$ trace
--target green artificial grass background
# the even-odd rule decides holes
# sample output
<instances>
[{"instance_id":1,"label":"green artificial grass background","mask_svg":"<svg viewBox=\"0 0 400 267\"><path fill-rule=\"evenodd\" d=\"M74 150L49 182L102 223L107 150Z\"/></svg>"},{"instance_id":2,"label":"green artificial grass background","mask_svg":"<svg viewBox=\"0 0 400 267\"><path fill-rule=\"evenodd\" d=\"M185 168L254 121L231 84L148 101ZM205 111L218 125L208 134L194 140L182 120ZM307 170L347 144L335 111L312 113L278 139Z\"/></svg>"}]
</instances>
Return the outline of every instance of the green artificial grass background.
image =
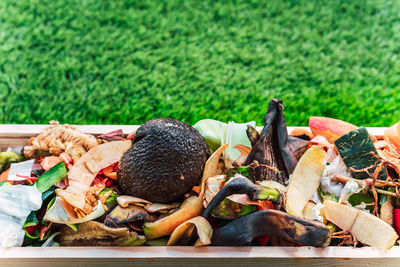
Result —
<instances>
[{"instance_id":1,"label":"green artificial grass background","mask_svg":"<svg viewBox=\"0 0 400 267\"><path fill-rule=\"evenodd\" d=\"M373 126L388 126L400 120L400 1L394 1L211 1L170 0L166 1L53 0L0 0L0 123L46 123L53 118L63 123L90 124L140 124L149 119L160 117L171 117L189 123L205 118L241 122L255 120L260 126L269 100L274 97L283 98L286 119L289 125L306 125L310 114L334 117L360 125Z\"/></svg>"}]
</instances>

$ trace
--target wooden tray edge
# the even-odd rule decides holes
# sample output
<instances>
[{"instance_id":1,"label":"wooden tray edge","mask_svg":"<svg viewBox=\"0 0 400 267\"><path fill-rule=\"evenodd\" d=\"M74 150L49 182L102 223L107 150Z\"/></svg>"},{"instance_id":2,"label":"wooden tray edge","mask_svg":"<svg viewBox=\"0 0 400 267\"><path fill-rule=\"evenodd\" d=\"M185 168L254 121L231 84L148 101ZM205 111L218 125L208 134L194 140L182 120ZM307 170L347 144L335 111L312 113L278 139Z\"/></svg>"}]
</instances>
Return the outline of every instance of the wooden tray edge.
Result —
<instances>
[{"instance_id":1,"label":"wooden tray edge","mask_svg":"<svg viewBox=\"0 0 400 267\"><path fill-rule=\"evenodd\" d=\"M138 247L62 247L42 248L32 247L0 249L0 258L4 259L7 258L38 258L42 259L63 258L80 258L84 259L97 258L139 258L137 259L146 258L400 258L400 247L394 247L388 251L370 247L357 248L347 247L331 247L325 248L303 247L203 247L199 248L189 247L150 247L140 246Z\"/></svg>"}]
</instances>

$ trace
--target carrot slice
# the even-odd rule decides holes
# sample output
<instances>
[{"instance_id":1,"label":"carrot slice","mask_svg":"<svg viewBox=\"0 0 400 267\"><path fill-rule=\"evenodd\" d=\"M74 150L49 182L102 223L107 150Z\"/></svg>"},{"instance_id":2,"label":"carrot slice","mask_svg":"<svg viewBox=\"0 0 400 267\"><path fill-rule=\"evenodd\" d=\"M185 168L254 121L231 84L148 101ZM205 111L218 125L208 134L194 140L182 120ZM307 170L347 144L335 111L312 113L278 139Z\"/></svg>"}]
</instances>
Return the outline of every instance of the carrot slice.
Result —
<instances>
[{"instance_id":1,"label":"carrot slice","mask_svg":"<svg viewBox=\"0 0 400 267\"><path fill-rule=\"evenodd\" d=\"M5 171L1 173L0 178L0 182L7 181L10 169L9 169L5 170Z\"/></svg>"},{"instance_id":2,"label":"carrot slice","mask_svg":"<svg viewBox=\"0 0 400 267\"><path fill-rule=\"evenodd\" d=\"M48 156L43 159L40 164L41 164L42 168L46 171L48 171L49 170L60 162L62 161L59 157L55 156Z\"/></svg>"}]
</instances>

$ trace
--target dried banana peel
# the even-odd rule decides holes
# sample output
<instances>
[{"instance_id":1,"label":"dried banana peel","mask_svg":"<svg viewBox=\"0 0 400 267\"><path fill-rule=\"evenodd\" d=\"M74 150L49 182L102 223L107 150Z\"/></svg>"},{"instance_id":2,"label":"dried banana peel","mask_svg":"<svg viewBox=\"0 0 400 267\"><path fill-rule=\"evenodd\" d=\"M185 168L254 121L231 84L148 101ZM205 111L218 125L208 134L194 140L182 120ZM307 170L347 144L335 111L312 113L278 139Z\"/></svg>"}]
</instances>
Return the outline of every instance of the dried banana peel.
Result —
<instances>
[{"instance_id":1,"label":"dried banana peel","mask_svg":"<svg viewBox=\"0 0 400 267\"><path fill-rule=\"evenodd\" d=\"M147 241L144 237L139 235L135 232L129 231L128 228L112 228L108 227L101 223L94 221L90 221L78 225L78 230L77 232L73 230L68 226L63 226L60 230L60 234L56 237L57 242L59 242L61 246L138 246L143 244Z\"/></svg>"},{"instance_id":2,"label":"dried banana peel","mask_svg":"<svg viewBox=\"0 0 400 267\"><path fill-rule=\"evenodd\" d=\"M293 216L283 212L271 209L266 210L261 210L239 218L233 221L225 226L215 230L212 239L212 245L223 246L241 246L250 244L254 239L261 236L270 235L277 236L289 241L309 246L322 247L328 246L330 242L330 230L324 224L317 221L313 221Z\"/></svg>"}]
</instances>

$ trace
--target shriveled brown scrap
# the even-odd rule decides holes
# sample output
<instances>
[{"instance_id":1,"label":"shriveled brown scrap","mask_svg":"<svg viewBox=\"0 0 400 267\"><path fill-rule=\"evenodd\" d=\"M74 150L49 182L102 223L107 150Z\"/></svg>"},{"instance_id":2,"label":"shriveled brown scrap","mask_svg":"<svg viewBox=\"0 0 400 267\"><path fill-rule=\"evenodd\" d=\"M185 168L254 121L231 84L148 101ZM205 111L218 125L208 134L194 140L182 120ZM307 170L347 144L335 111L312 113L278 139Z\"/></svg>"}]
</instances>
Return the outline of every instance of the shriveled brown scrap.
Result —
<instances>
[{"instance_id":1,"label":"shriveled brown scrap","mask_svg":"<svg viewBox=\"0 0 400 267\"><path fill-rule=\"evenodd\" d=\"M269 104L267 112L264 118L265 125L260 135L260 137L253 147L249 155L243 165L249 165L257 161L260 166L256 168L255 178L260 181L263 180L273 180L282 184L286 184L290 175L293 171L298 161L288 143L288 135L286 123L284 118L282 101L279 99L272 99ZM267 165L269 167L263 167L263 165ZM275 169L279 170L279 172L273 170Z\"/></svg>"},{"instance_id":2,"label":"shriveled brown scrap","mask_svg":"<svg viewBox=\"0 0 400 267\"><path fill-rule=\"evenodd\" d=\"M214 230L212 238L212 245L219 246L241 246L250 244L255 238L266 235L278 236L279 237L294 243L297 243L309 246L321 247L325 247L330 244L331 236L329 228L324 224L318 221L314 221L295 216L290 215L284 212L272 209L267 209L254 212L236 219L224 226Z\"/></svg>"},{"instance_id":3,"label":"shriveled brown scrap","mask_svg":"<svg viewBox=\"0 0 400 267\"><path fill-rule=\"evenodd\" d=\"M60 243L61 246L133 246L142 245L146 241L144 237L139 235L135 232L129 231L128 228L112 228L108 227L101 223L94 221L89 221L78 225L78 232L76 232L68 226L63 226L60 230L60 234L56 237L56 241Z\"/></svg>"},{"instance_id":4,"label":"shriveled brown scrap","mask_svg":"<svg viewBox=\"0 0 400 267\"><path fill-rule=\"evenodd\" d=\"M309 144L309 141L303 139L298 137L290 136L289 136L288 140L288 144L290 148L298 161L305 152L306 151Z\"/></svg>"},{"instance_id":5,"label":"shriveled brown scrap","mask_svg":"<svg viewBox=\"0 0 400 267\"><path fill-rule=\"evenodd\" d=\"M92 135L83 133L78 130L73 126L66 124L61 125L56 121L50 121L51 126L45 128L37 137L32 137L29 141L29 145L30 145L37 149L48 151L54 155L59 155L64 152L69 148L74 147L82 148L86 151L96 146L100 143L96 137Z\"/></svg>"},{"instance_id":6,"label":"shriveled brown scrap","mask_svg":"<svg viewBox=\"0 0 400 267\"><path fill-rule=\"evenodd\" d=\"M127 207L123 207L118 205L108 214L104 222L105 225L109 227L116 227L122 224L136 221L149 222L155 222L159 217L155 215L148 212L142 207L134 205L130 205Z\"/></svg>"},{"instance_id":7,"label":"shriveled brown scrap","mask_svg":"<svg viewBox=\"0 0 400 267\"><path fill-rule=\"evenodd\" d=\"M382 158L382 160L386 161L391 163L390 167L391 166L397 174L397 176L400 176L400 149L399 149L395 146L386 138L384 139L386 140L380 140L375 142L374 145L377 150L378 155Z\"/></svg>"}]
</instances>

